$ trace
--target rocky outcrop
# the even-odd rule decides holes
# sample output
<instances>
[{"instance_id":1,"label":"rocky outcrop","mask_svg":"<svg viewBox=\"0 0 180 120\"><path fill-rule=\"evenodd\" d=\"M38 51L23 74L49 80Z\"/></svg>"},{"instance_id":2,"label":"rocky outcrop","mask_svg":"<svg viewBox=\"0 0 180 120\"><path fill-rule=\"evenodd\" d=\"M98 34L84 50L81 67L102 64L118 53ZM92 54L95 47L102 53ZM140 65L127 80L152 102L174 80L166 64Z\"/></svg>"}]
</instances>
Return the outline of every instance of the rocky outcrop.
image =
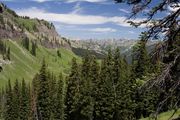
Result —
<instances>
[{"instance_id":1,"label":"rocky outcrop","mask_svg":"<svg viewBox=\"0 0 180 120\"><path fill-rule=\"evenodd\" d=\"M25 36L25 34L21 32L13 30L8 30L1 28L0 29L0 38L3 39L10 39L8 38L13 39L15 39L20 38Z\"/></svg>"},{"instance_id":2,"label":"rocky outcrop","mask_svg":"<svg viewBox=\"0 0 180 120\"><path fill-rule=\"evenodd\" d=\"M68 49L70 49L71 48L68 42L63 39L57 32L53 24L48 22L44 20L34 19L30 19L29 17L25 16L18 16L15 12L8 8L2 3L0 3L0 39L5 39L20 40L26 37L27 37L31 40L35 40L40 42L37 43L41 43L44 46L50 48L55 48L64 47Z\"/></svg>"}]
</instances>

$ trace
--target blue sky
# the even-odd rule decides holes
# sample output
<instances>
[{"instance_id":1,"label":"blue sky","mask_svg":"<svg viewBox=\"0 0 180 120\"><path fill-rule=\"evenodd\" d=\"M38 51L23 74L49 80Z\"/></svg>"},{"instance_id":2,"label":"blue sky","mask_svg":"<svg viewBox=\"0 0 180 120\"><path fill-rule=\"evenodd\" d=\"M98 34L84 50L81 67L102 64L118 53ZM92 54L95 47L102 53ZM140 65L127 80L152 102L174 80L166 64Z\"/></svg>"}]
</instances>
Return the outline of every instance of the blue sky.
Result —
<instances>
[{"instance_id":1,"label":"blue sky","mask_svg":"<svg viewBox=\"0 0 180 120\"><path fill-rule=\"evenodd\" d=\"M28 16L34 18L44 19L50 22L53 22L59 34L68 38L83 39L95 38L99 39L114 38L118 38L137 39L140 33L146 29L144 25L139 28L135 28L131 26L125 21L130 14L131 8L130 6L123 4L115 4L113 0L0 0L4 3L10 8L16 11L18 15ZM139 21L145 19L141 14L134 20ZM156 17L164 17L163 12Z\"/></svg>"}]
</instances>

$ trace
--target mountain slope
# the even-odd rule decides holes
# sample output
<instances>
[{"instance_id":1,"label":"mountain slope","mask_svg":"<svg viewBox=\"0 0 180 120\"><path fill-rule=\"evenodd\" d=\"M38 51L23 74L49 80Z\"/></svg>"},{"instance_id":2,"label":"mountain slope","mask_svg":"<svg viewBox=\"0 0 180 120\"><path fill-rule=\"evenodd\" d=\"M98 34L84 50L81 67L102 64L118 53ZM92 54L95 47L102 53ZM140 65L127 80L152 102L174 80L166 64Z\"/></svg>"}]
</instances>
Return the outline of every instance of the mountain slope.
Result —
<instances>
[{"instance_id":1,"label":"mountain slope","mask_svg":"<svg viewBox=\"0 0 180 120\"><path fill-rule=\"evenodd\" d=\"M10 61L4 58L0 50L0 67L2 70L0 73L0 87L4 86L10 78L13 81L17 80L16 79L20 80L24 78L27 82L28 81L32 80L35 74L37 74L41 65L42 59L43 61L44 58L48 65L48 68L51 72L59 74L61 72L63 72L63 74L67 74L69 70L71 61L73 57L76 57L79 61L80 57L79 59L71 50L71 47L68 40L66 38L62 38L57 32L53 24L48 22L44 20L34 19L30 19L29 17L23 16L19 16L5 5L2 3L0 3L0 40L4 43L7 48L5 49L10 48L10 57L11 57ZM32 47L32 43L36 43L37 47L36 52L36 57L31 54ZM26 48L22 45L23 41L27 38L29 41L29 50L25 49ZM57 52L58 51L62 55L58 56Z\"/></svg>"},{"instance_id":2,"label":"mountain slope","mask_svg":"<svg viewBox=\"0 0 180 120\"><path fill-rule=\"evenodd\" d=\"M0 37L1 39L5 39L9 38L15 40L19 40L23 38L28 37L32 41L36 40L37 41L44 46L50 48L55 48L64 47L70 49L70 46L66 39L64 39L57 33L55 28L53 24L48 22L44 20L34 19L30 19L29 17L25 16L18 16L15 12L10 9L5 5L2 3L0 3Z\"/></svg>"},{"instance_id":3,"label":"mountain slope","mask_svg":"<svg viewBox=\"0 0 180 120\"><path fill-rule=\"evenodd\" d=\"M164 112L158 115L157 120L168 120L172 120L179 117L180 115L180 109L173 115L173 114L174 110L170 111ZM149 118L143 118L139 120L154 120L154 119L147 117ZM172 115L174 116L170 119L168 119L172 116Z\"/></svg>"},{"instance_id":4,"label":"mountain slope","mask_svg":"<svg viewBox=\"0 0 180 120\"><path fill-rule=\"evenodd\" d=\"M1 62L3 69L1 73L0 71L0 87L4 86L7 82L9 78L10 79L14 81L16 79L20 79L20 81L23 77L26 81L32 80L32 79L36 73L38 73L40 67L42 61L44 57L48 65L49 70L53 72L59 74L60 72L64 72L62 73L67 74L69 70L71 64L70 64L73 57L75 57L79 60L80 60L73 52L64 48L54 49L45 48L44 46L38 45L36 58L33 54L32 56L30 52L25 49L22 45L15 41L11 40L6 40L6 45L10 47L11 49L11 61L8 62L7 60L3 62L4 61L0 58L1 59L0 64ZM60 58L57 54L57 50L59 50L61 55L61 57Z\"/></svg>"}]
</instances>

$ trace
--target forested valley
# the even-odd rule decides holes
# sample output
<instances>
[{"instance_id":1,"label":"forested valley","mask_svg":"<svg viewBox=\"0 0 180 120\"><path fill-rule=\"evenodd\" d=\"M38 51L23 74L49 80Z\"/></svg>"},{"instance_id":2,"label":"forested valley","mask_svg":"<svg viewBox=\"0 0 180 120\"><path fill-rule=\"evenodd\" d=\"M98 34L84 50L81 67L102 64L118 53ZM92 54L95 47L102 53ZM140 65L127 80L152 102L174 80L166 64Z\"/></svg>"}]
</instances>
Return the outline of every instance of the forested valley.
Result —
<instances>
[{"instance_id":1,"label":"forested valley","mask_svg":"<svg viewBox=\"0 0 180 120\"><path fill-rule=\"evenodd\" d=\"M166 92L157 87L147 88L142 88L146 81L146 80L154 78L160 73L161 73L163 64L158 56L152 59L146 50L145 41L141 40L133 47L133 61L131 66L126 61L125 56L121 56L120 50L118 48L114 50L109 49L107 57L100 62L93 56L88 55L82 59L82 63L78 63L74 57L72 60L72 65L70 74L66 77L61 74L55 75L47 69L48 65L44 59L40 70L29 85L23 80L16 80L15 84L12 86L10 79L7 86L1 90L1 116L6 120L26 120L30 119L35 120L100 120L128 120L139 119L142 117L147 117L156 112L160 102L166 98ZM166 111L174 108L174 103L178 98L177 96L173 96L161 106L160 112Z\"/></svg>"},{"instance_id":2,"label":"forested valley","mask_svg":"<svg viewBox=\"0 0 180 120\"><path fill-rule=\"evenodd\" d=\"M44 20L32 19L26 16L19 16L2 3L0 5L0 120L152 120L180 120L180 34L179 17L180 13L179 0L162 0L159 4L151 5L152 0L113 0L113 2L126 4L132 7L131 15L128 19L128 23L135 27L146 25L147 30L141 33L135 45L126 47L131 56L127 56L122 51L121 47L108 46L102 50L103 54L95 49L90 50L79 47L81 44L76 48L72 46L73 42L69 39L62 37L57 33L53 24ZM154 18L158 13L168 9L171 4L176 9L164 17L157 19ZM144 21L134 21L131 19L147 9L149 10ZM148 42L153 40L158 40L149 50ZM164 115L165 117L159 119L158 115L166 112L171 115ZM99 49L100 46L93 45ZM95 29L99 31L103 29ZM77 54L72 51L75 50Z\"/></svg>"}]
</instances>

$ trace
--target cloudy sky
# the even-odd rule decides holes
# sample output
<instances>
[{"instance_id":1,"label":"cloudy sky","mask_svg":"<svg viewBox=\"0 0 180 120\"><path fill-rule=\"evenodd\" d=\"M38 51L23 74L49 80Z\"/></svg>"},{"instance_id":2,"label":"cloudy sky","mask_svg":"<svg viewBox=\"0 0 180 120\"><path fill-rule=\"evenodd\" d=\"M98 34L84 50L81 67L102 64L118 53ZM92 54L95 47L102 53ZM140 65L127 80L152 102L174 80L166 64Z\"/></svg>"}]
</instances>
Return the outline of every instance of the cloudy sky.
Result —
<instances>
[{"instance_id":1,"label":"cloudy sky","mask_svg":"<svg viewBox=\"0 0 180 120\"><path fill-rule=\"evenodd\" d=\"M53 22L59 34L66 37L80 39L96 38L100 39L109 38L120 38L137 39L139 34L146 29L144 25L139 28L135 28L129 25L126 21L127 17L130 15L131 7L127 5L123 4L115 4L113 0L0 0L4 3L10 8L17 12L18 15L27 16L34 18L44 19L50 22ZM140 15L134 20L139 21L144 19L144 15ZM163 13L157 15L157 17L164 17ZM144 13L148 11L145 10ZM156 4L158 3L153 3Z\"/></svg>"}]
</instances>

